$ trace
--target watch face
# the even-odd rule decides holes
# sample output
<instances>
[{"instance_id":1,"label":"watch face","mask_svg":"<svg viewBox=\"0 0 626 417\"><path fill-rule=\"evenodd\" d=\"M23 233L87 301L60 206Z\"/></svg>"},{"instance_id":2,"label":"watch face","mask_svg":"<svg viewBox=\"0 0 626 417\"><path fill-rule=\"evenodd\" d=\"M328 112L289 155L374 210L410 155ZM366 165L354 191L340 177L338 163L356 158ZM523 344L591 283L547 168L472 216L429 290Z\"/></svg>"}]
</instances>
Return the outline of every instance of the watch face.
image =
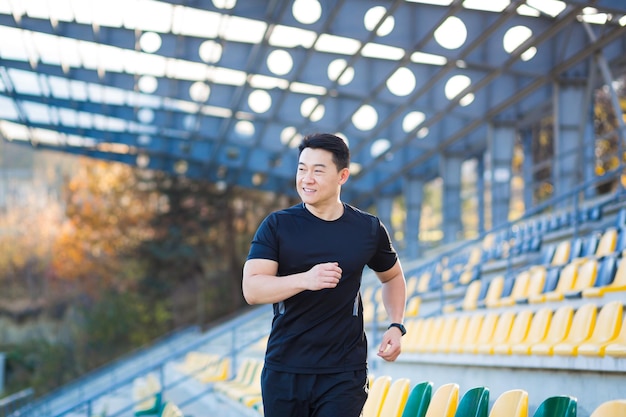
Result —
<instances>
[{"instance_id":1,"label":"watch face","mask_svg":"<svg viewBox=\"0 0 626 417\"><path fill-rule=\"evenodd\" d=\"M394 327L398 327L396 328L400 329L401 333L403 336L406 334L406 330L405 326L399 323L392 323L389 327L389 328Z\"/></svg>"}]
</instances>

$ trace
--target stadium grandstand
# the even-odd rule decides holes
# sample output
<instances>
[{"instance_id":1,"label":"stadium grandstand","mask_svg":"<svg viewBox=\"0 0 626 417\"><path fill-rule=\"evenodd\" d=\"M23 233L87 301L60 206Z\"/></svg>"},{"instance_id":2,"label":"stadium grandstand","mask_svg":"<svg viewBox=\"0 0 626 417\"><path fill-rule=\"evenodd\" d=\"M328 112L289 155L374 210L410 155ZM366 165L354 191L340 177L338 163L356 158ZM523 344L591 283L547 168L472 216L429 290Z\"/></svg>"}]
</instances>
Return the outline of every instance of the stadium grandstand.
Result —
<instances>
[{"instance_id":1,"label":"stadium grandstand","mask_svg":"<svg viewBox=\"0 0 626 417\"><path fill-rule=\"evenodd\" d=\"M626 4L625 0L169 0L0 0L0 135L4 143L95 158L212 182L222 187L239 187L295 197L293 183L299 138L308 132L327 131L343 136L352 150L351 180L342 193L346 202L375 212L389 227L404 264L408 293L403 353L393 364L370 356L370 393L362 417L626 417L626 201L624 169L626 130ZM207 329L184 328L36 399L28 390L0 399L0 417L228 416L263 416L259 378L272 316L271 306L260 306ZM371 352L387 324L375 275L365 272L361 291ZM424 210L439 210L437 225L424 224ZM425 205L435 188L439 194L439 209Z\"/></svg>"}]
</instances>

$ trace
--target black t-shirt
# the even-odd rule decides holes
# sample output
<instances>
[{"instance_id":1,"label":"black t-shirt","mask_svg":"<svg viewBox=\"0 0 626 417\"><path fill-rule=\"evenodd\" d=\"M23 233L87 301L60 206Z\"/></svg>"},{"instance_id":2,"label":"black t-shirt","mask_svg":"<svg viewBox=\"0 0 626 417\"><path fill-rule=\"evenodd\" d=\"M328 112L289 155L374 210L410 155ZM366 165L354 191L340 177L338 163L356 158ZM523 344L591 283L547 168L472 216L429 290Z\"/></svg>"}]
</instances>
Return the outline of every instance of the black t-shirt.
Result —
<instances>
[{"instance_id":1,"label":"black t-shirt","mask_svg":"<svg viewBox=\"0 0 626 417\"><path fill-rule=\"evenodd\" d=\"M365 369L367 365L367 344L363 323L362 304L359 294L362 274L365 264L375 271L382 272L391 268L397 260L397 255L391 244L388 233L377 217L345 204L343 216L333 221L326 221L313 215L301 204L272 213L262 222L253 239L248 259L268 259L278 262L278 276L285 276L306 271L318 263L337 262L342 270L342 276L336 288L316 291L304 291L274 305L274 316L264 364L272 370L297 373L331 373Z\"/></svg>"}]
</instances>

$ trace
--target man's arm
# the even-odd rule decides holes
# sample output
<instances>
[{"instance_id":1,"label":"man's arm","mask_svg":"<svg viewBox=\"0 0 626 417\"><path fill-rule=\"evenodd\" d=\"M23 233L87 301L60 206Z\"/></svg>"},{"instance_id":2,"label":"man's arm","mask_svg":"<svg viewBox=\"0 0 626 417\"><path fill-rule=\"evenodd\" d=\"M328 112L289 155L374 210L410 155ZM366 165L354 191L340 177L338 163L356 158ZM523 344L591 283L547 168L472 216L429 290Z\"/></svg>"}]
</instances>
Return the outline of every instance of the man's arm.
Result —
<instances>
[{"instance_id":1,"label":"man's arm","mask_svg":"<svg viewBox=\"0 0 626 417\"><path fill-rule=\"evenodd\" d=\"M376 273L382 284L382 300L388 316L392 323L403 323L406 303L406 283L403 271L399 260L387 271ZM401 351L401 339L402 335L399 328L392 327L383 334L383 338L377 354L387 361L393 361L397 358Z\"/></svg>"},{"instance_id":2,"label":"man's arm","mask_svg":"<svg viewBox=\"0 0 626 417\"><path fill-rule=\"evenodd\" d=\"M337 263L324 263L316 265L306 272L285 276L277 276L278 266L277 262L265 259L250 259L245 264L243 270L242 290L245 300L250 304L270 304L282 301L305 290L310 290L314 291L327 288L335 288L340 280L342 271Z\"/></svg>"}]
</instances>

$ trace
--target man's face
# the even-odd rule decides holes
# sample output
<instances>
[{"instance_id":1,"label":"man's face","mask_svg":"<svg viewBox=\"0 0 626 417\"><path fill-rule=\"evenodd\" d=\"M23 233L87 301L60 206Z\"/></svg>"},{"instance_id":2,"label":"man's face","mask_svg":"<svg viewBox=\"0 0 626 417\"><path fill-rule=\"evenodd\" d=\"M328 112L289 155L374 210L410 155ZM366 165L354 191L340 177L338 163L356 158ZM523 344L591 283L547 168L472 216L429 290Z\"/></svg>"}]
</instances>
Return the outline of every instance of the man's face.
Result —
<instances>
[{"instance_id":1,"label":"man's face","mask_svg":"<svg viewBox=\"0 0 626 417\"><path fill-rule=\"evenodd\" d=\"M316 205L335 202L339 200L340 186L347 180L349 173L347 169L337 170L337 167L333 161L332 153L323 149L305 148L300 155L296 178L296 187L298 193L305 204Z\"/></svg>"}]
</instances>

